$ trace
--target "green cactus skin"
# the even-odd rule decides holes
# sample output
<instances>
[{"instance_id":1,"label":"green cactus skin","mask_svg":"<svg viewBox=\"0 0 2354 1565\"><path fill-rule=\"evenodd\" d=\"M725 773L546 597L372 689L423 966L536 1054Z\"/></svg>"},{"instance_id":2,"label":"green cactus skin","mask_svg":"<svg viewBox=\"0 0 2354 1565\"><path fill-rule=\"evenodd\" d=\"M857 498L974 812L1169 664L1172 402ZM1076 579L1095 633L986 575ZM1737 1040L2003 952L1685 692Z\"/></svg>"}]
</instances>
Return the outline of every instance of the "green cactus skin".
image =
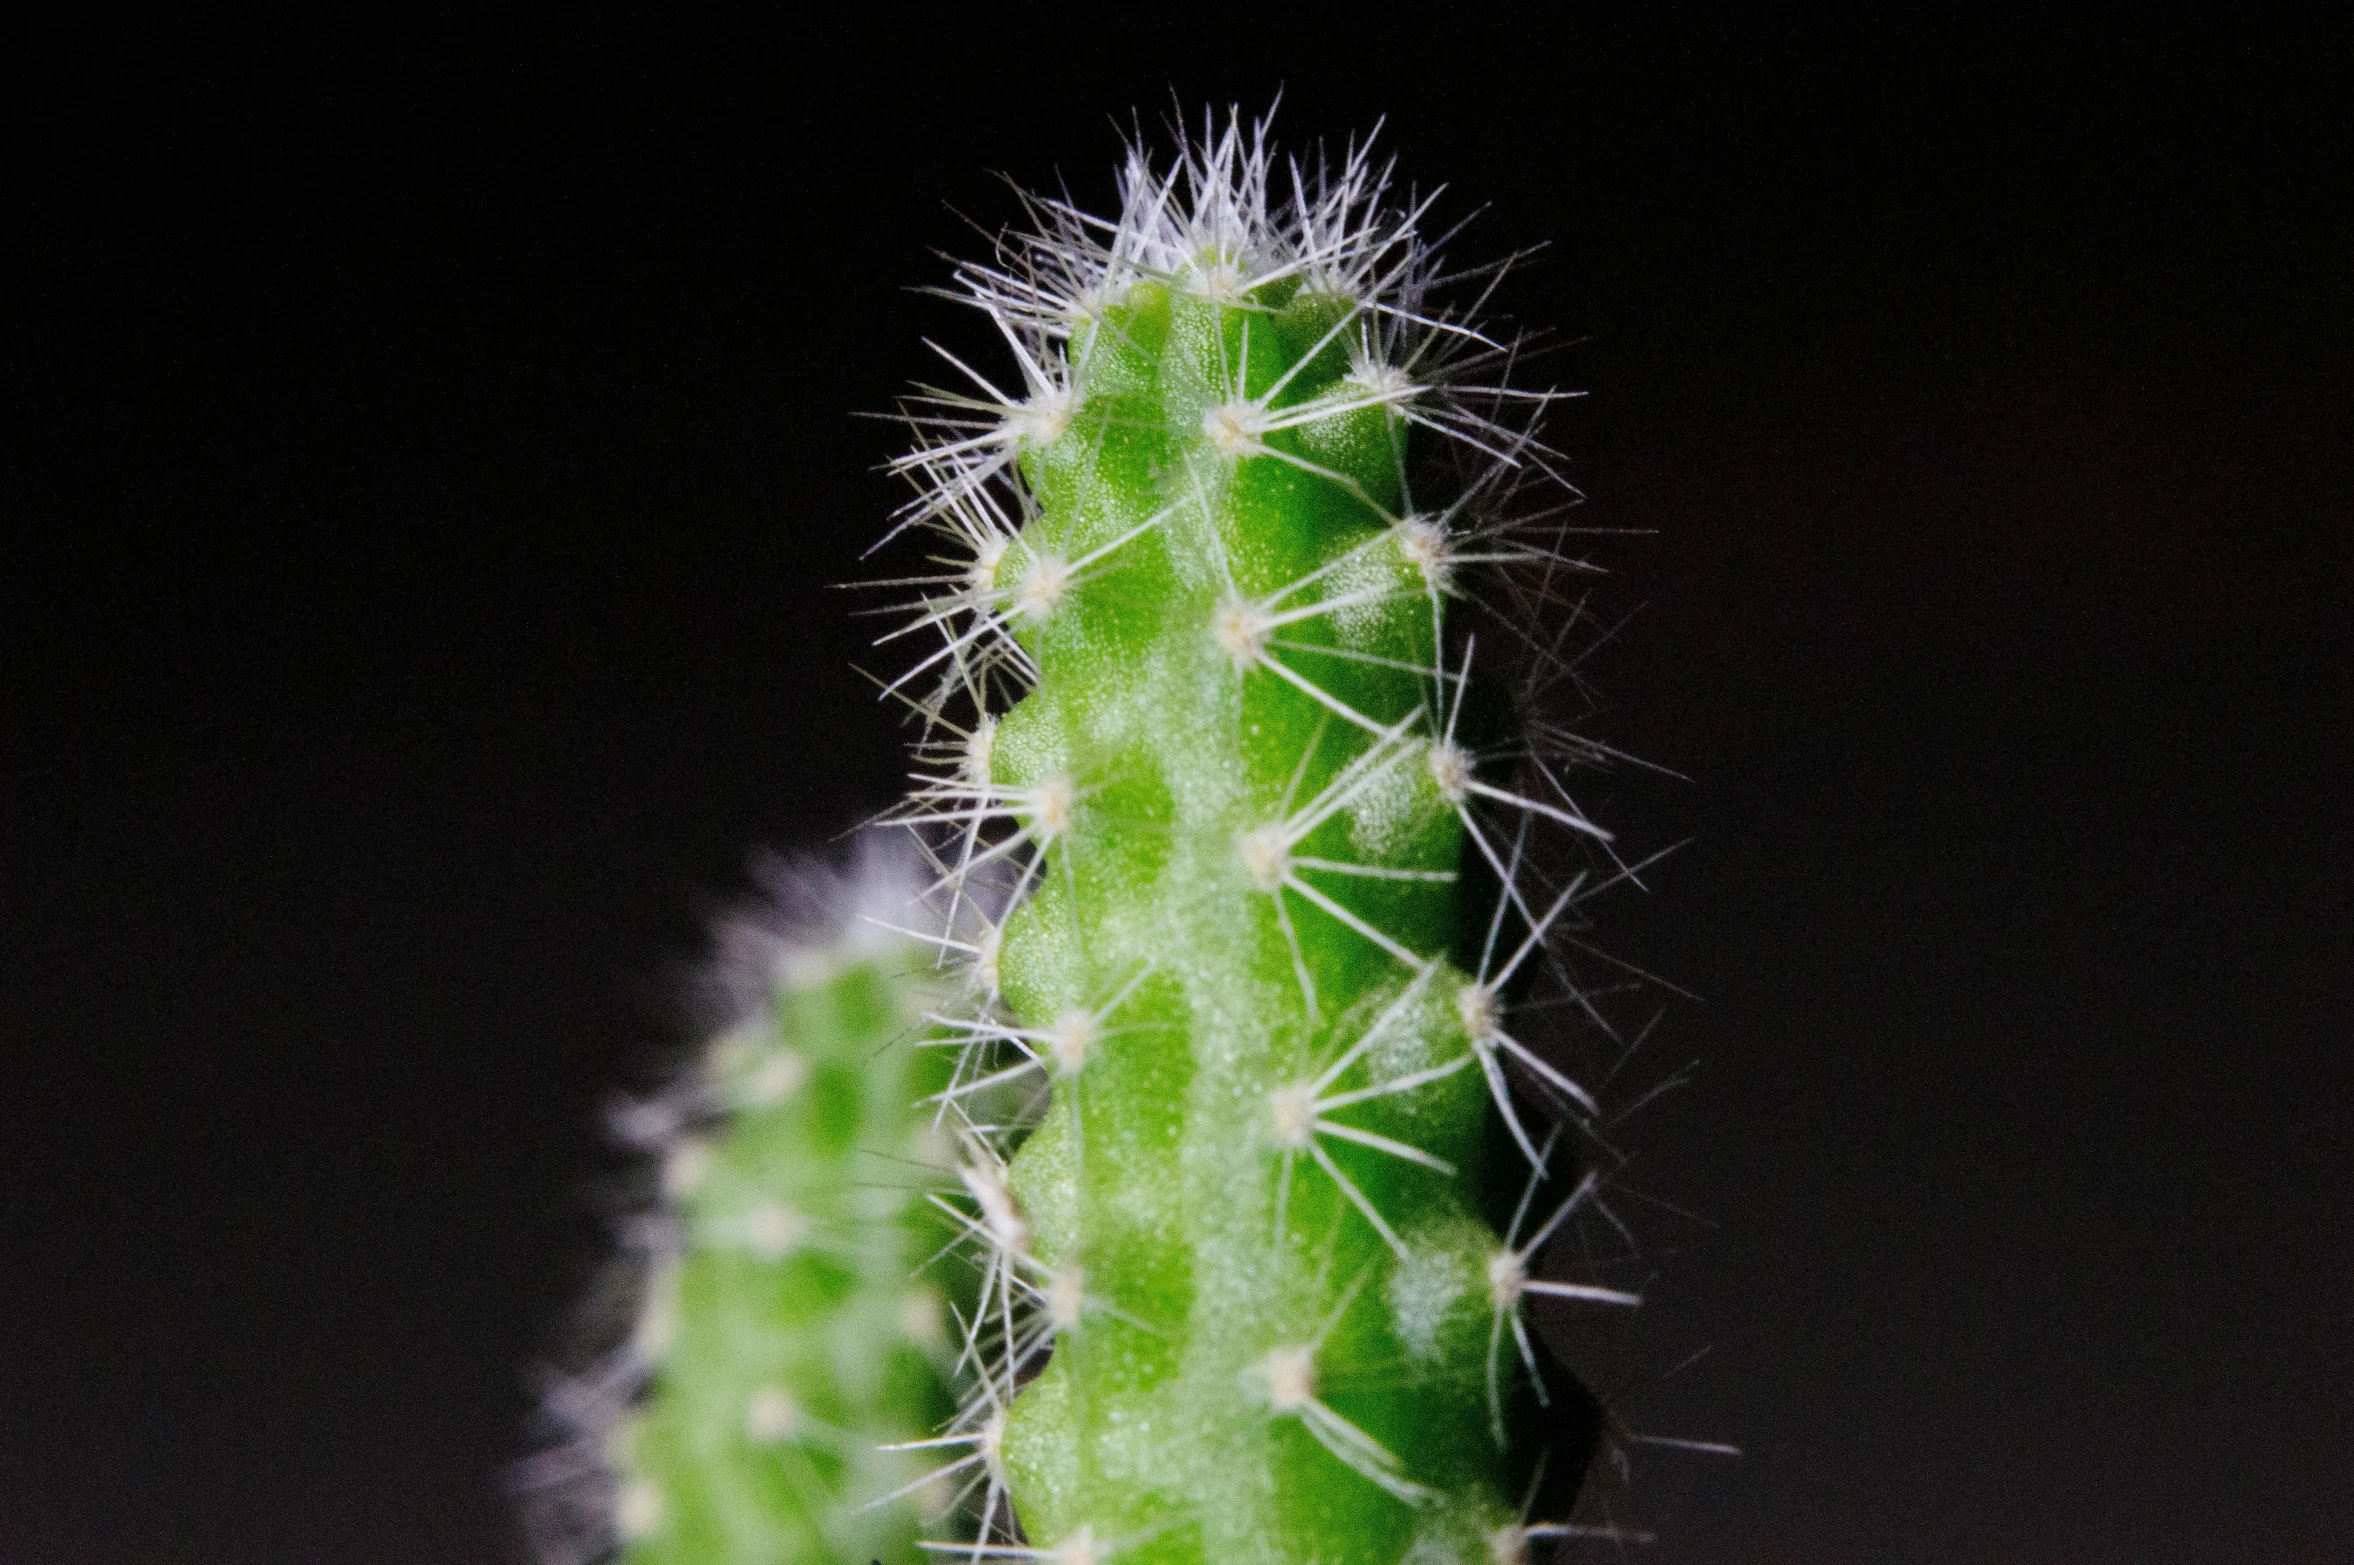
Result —
<instances>
[{"instance_id":1,"label":"green cactus skin","mask_svg":"<svg viewBox=\"0 0 2354 1565\"><path fill-rule=\"evenodd\" d=\"M795 889L837 927L822 941L778 940L747 925L759 996L752 1014L708 1046L696 1071L664 1097L616 1116L623 1134L658 1151L663 1213L650 1226L648 1279L634 1329L573 1422L576 1449L542 1455L543 1479L586 1478L585 1513L540 1526L544 1555L645 1565L862 1565L913 1560L919 1528L953 1505L952 1487L928 1479L931 1452L889 1448L926 1438L954 1409L947 1370L957 1335L943 1267L926 1268L953 1232L926 1192L951 1164L921 1097L944 1084L948 1056L914 1047L943 986L924 950L853 915L861 901L880 918L904 918L912 881L869 865L855 883L801 871Z\"/></svg>"},{"instance_id":2,"label":"green cactus skin","mask_svg":"<svg viewBox=\"0 0 2354 1565\"><path fill-rule=\"evenodd\" d=\"M1521 1310L1530 1291L1611 1308L1638 1302L1621 1286L1530 1280L1542 1243L1600 1205L1592 1176L1545 1213L1523 1200L1509 1245L1481 1215L1483 1182L1545 1158L1507 1074L1574 1119L1594 1107L1584 1090L1504 1030L1505 985L1593 882L1540 885L1531 831L1606 843L1549 770L1529 781L1536 744L1483 712L1444 611L1484 567L1570 568L1498 518L1547 456L1529 430L1548 399L1502 388L1510 353L1429 301L1437 262L1361 147L1336 168L1286 169L1230 119L1161 173L1132 158L1116 224L1038 200L1038 226L959 278L1019 356L1025 391L933 392L912 416L923 442L901 465L922 488L907 517L952 539L951 575L927 579L911 628L940 642L897 686L925 709L940 766L902 812L934 854L952 922L985 885L1012 911L973 950L986 1003L955 1023L967 1045L947 1106L1018 1080L1050 1090L1042 1114L971 1136L969 1228L988 1276L967 1351L985 1382L960 1426L987 1456L991 1487L970 1556L1299 1565L1399 1561L1507 1565L1580 1528L1528 1518L1510 1413L1520 1373L1538 1371ZM1439 506L1415 487L1433 454L1458 473ZM1493 914L1457 879L1470 863L1502 885ZM1020 1520L1018 1542L994 1509L1003 1488Z\"/></svg>"}]
</instances>

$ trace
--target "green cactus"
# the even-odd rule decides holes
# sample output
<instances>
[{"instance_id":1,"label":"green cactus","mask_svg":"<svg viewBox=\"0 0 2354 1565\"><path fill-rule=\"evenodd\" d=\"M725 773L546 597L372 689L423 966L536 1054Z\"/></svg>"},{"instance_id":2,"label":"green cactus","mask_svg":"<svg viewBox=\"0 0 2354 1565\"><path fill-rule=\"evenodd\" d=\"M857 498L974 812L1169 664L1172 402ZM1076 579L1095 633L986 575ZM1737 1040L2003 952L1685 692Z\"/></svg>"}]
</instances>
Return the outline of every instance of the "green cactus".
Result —
<instances>
[{"instance_id":1,"label":"green cactus","mask_svg":"<svg viewBox=\"0 0 2354 1565\"><path fill-rule=\"evenodd\" d=\"M1061 1562L1504 1562L1583 1529L1529 1515L1527 1483L1545 1433L1526 1403L1547 1390L1522 1312L1531 1292L1608 1310L1638 1302L1620 1279L1532 1280L1535 1255L1565 1225L1605 1212L1593 1172L1539 1211L1554 1117L1589 1126L1588 1091L1507 1027L1509 1003L1584 897L1627 871L1563 785L1561 763L1601 753L1542 727L1475 677L1449 607L1474 596L1520 633L1539 681L1562 671L1553 604L1580 566L1559 550L1563 504L1534 426L1553 395L1510 388L1515 349L1441 302L1441 261L1364 147L1300 168L1229 118L1160 172L1133 154L1115 221L1034 199L1034 226L958 276L1018 360L1018 395L955 362L972 388L928 392L910 412L921 439L900 465L920 490L902 521L947 537L946 574L924 577L906 634L936 642L893 687L923 710L933 771L900 814L932 853L951 924L977 902L1011 911L963 951L976 971L949 1109L1019 1084L1041 1095L1031 1114L971 1116L962 1210L985 1278L966 1353L980 1374L959 1428L989 1486L962 1552ZM1486 1191L1527 1181L1507 1241L1490 1225Z\"/></svg>"},{"instance_id":2,"label":"green cactus","mask_svg":"<svg viewBox=\"0 0 2354 1565\"><path fill-rule=\"evenodd\" d=\"M913 881L873 855L852 880L800 869L787 886L819 931L781 935L764 922L733 925L731 971L750 1008L667 1094L616 1113L617 1130L658 1154L660 1206L639 1228L638 1305L626 1339L588 1376L561 1385L548 1406L566 1440L529 1461L520 1477L543 1556L649 1565L851 1565L912 1559L919 1527L954 1506L954 1487L931 1479L927 1436L954 1411L948 1371L955 1352L954 1267L927 1267L955 1231L928 1193L953 1163L919 1097L945 1084L949 1056L920 1049L924 1011L945 989L923 950L888 925L907 916Z\"/></svg>"}]
</instances>

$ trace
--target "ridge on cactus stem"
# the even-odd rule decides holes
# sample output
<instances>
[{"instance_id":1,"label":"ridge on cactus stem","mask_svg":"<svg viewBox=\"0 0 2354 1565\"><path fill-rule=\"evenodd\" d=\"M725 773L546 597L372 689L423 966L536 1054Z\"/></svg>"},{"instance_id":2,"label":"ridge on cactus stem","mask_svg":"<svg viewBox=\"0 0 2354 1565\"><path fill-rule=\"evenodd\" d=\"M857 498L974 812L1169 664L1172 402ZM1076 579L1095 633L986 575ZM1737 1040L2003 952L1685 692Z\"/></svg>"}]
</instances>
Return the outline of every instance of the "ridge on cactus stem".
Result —
<instances>
[{"instance_id":1,"label":"ridge on cactus stem","mask_svg":"<svg viewBox=\"0 0 2354 1565\"><path fill-rule=\"evenodd\" d=\"M960 1263L938 1258L953 1230L930 1196L954 1166L933 1114L915 1103L945 1080L946 1055L921 1048L927 1010L949 994L926 949L902 929L921 884L912 855L870 838L846 873L802 863L771 874L776 904L725 926L718 972L731 1020L664 1092L613 1109L614 1134L650 1156L651 1202L625 1224L629 1252L603 1347L580 1373L552 1378L541 1409L549 1441L511 1474L539 1557L552 1561L623 1560L633 1565L906 1560L921 1529L956 1504L955 1485L932 1479L927 1437L952 1413L957 1302L971 1290Z\"/></svg>"},{"instance_id":2,"label":"ridge on cactus stem","mask_svg":"<svg viewBox=\"0 0 2354 1565\"><path fill-rule=\"evenodd\" d=\"M1643 1267L1615 1210L1601 1071L1532 1029L1566 1016L1597 1058L1617 1046L1579 929L1591 898L1640 872L1580 804L1577 771L1615 760L1547 699L1575 686L1592 566L1570 551L1572 491L1542 425L1563 392L1522 384L1527 345L1483 316L1502 265L1451 271L1426 223L1437 197L1404 193L1365 142L1298 161L1232 114L1180 139L1168 164L1132 148L1109 216L1053 196L1024 197L1028 224L955 272L953 294L983 313L1010 361L998 369L943 351L951 378L908 402L914 446L894 464L917 491L890 529L931 543L890 644L913 649L889 689L919 717L919 786L896 812L928 855L943 960L967 967L962 1004L937 1013L954 1062L930 1102L961 1134L960 1190L942 1199L982 1277L959 1365L971 1377L942 1474L981 1472L976 1500L924 1547L964 1560L1515 1563L1538 1545L1633 1535L1567 1509L1597 1435L1597 1408L1526 1324L1531 1294L1592 1320L1638 1304ZM1542 1264L1575 1247L1574 1276Z\"/></svg>"}]
</instances>

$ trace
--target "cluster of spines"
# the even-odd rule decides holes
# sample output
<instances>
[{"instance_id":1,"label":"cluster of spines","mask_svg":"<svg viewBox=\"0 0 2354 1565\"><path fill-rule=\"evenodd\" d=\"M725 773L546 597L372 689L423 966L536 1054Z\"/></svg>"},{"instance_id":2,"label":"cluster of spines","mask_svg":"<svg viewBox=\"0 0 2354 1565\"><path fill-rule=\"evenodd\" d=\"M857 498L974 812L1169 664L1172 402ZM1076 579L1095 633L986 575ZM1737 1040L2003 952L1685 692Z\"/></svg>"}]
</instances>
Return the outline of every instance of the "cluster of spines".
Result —
<instances>
[{"instance_id":1,"label":"cluster of spines","mask_svg":"<svg viewBox=\"0 0 2354 1565\"><path fill-rule=\"evenodd\" d=\"M966 387L926 390L908 414L918 444L898 465L919 490L893 532L923 528L948 544L894 636L927 646L889 688L922 716L925 769L897 818L924 842L969 1004L935 1016L957 1057L938 1110L964 1127L964 1197L950 1202L986 1279L964 1346L974 1389L944 1442L986 1488L969 1536L936 1548L1084 1565L1107 1556L1199 1553L1204 1522L1143 1498L1115 1521L1073 1505L1110 1448L1056 1447L1057 1407L1090 1394L1076 1360L1100 1320L1123 1358L1102 1384L1195 1374L1164 1305L1195 1283L1110 1235L1134 1214L1102 1216L1122 1143L1169 1127L1094 1083L1152 1077L1133 1057L1222 1024L1189 962L1224 931L1158 949L1121 901L1180 917L1219 873L1259 899L1244 918L1274 931L1292 992L1271 1030L1298 1067L1252 1088L1230 1148L1238 1180L1267 1164L1271 1251L1319 1312L1244 1365L1255 1402L1399 1510L1388 1557L1519 1559L1533 1540L1627 1533L1514 1513L1489 1480L1432 1482L1339 1407L1349 1354L1474 1419L1503 1448L1516 1382L1544 1398L1544 1372L1523 1315L1530 1294L1616 1309L1638 1302L1629 1287L1538 1276L1545 1245L1589 1217L1623 1237L1603 1190L1614 1159L1595 1091L1517 1034L1512 1005L1572 1007L1607 1036L1596 993L1568 961L1582 904L1635 872L1579 806L1563 774L1612 754L1546 715L1542 692L1574 681L1584 563L1563 550L1569 492L1536 430L1554 394L1509 384L1521 347L1476 323L1500 266L1453 278L1419 228L1430 202L1394 199L1389 168L1353 144L1337 165L1278 162L1263 133L1230 117L1187 144L1165 172L1132 152L1116 219L1094 218L1068 199L1026 197L1030 225L957 273L953 295L982 309L1015 359L1018 395L944 351ZM1140 760L1136 684L1206 669L1226 683L1211 704L1269 743L1201 757L1205 804ZM1458 1186L1478 1175L1480 1132L1464 1135L1467 1080L1528 1171L1501 1239ZM1500 720L1446 611L1461 600L1488 609L1512 639L1523 699ZM1457 842L1495 887L1490 917L1461 918ZM1540 1215L1537 1197L1566 1155L1556 1121L1576 1138L1585 1173ZM1168 841L1185 825L1239 810L1206 854ZM1465 1378L1458 1343L1469 1309L1478 1369ZM1479 290L1460 314L1435 303L1451 284ZM1257 1556L1286 1559L1290 1540L1264 1539ZM1442 501L1416 505L1435 468ZM1288 539L1251 529L1287 517Z\"/></svg>"},{"instance_id":2,"label":"cluster of spines","mask_svg":"<svg viewBox=\"0 0 2354 1565\"><path fill-rule=\"evenodd\" d=\"M913 1450L952 1410L957 1295L970 1287L959 1262L934 1263L953 1233L932 1201L953 1160L917 1101L937 1085L937 1054L917 1048L940 981L922 949L891 926L906 919L916 885L903 854L870 847L847 876L804 864L774 877L785 905L728 925L718 975L736 1017L663 1092L617 1104L610 1117L616 1138L647 1156L653 1190L624 1222L626 1312L618 1338L578 1374L552 1375L541 1413L551 1440L513 1472L534 1547L550 1563L618 1559L632 1565L810 1565L910 1559L918 1531L953 1508L955 1497Z\"/></svg>"}]
</instances>

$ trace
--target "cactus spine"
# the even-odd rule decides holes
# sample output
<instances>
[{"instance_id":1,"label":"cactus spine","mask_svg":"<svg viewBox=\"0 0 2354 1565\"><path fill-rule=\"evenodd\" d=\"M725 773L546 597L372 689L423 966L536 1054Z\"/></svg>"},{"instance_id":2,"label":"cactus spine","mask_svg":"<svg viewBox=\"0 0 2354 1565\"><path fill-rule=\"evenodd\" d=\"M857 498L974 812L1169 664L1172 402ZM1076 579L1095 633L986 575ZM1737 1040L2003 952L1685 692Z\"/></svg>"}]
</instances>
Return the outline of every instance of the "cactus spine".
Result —
<instances>
[{"instance_id":1,"label":"cactus spine","mask_svg":"<svg viewBox=\"0 0 2354 1565\"><path fill-rule=\"evenodd\" d=\"M947 574L922 579L909 633L934 643L896 687L924 710L932 774L900 814L932 852L952 925L977 897L1012 910L968 950L981 1000L951 1024L965 1046L944 1106L1028 1083L1044 1106L969 1135L967 1226L986 1277L966 1352L982 1374L962 1424L987 1460L989 1489L969 1555L1245 1563L1511 1561L1573 1528L1526 1512L1512 1401L1539 1364L1522 1317L1532 1291L1609 1309L1637 1301L1613 1281L1532 1281L1532 1258L1557 1231L1602 1209L1594 1179L1547 1191L1551 1142L1531 1095L1574 1122L1593 1108L1584 1087L1511 1034L1505 998L1595 880L1544 880L1536 840L1551 833L1609 851L1547 760L1561 758L1485 700L1447 610L1501 568L1536 607L1576 568L1526 497L1550 472L1533 426L1551 396L1507 387L1514 352L1438 301L1439 258L1364 147L1302 169L1229 118L1159 171L1132 154L1116 221L1034 199L1034 227L958 277L1013 349L1022 383L1010 392L976 372L913 407L919 445L900 464L921 490L903 520L948 538ZM1508 1241L1482 1215L1484 1178L1529 1182ZM1548 632L1524 627L1544 667Z\"/></svg>"},{"instance_id":2,"label":"cactus spine","mask_svg":"<svg viewBox=\"0 0 2354 1565\"><path fill-rule=\"evenodd\" d=\"M518 1476L544 1558L619 1559L630 1565L807 1565L911 1559L919 1527L953 1505L953 1489L927 1479L930 1450L911 1449L953 1411L947 1373L956 1335L941 1269L924 1269L953 1231L926 1193L949 1164L918 1098L945 1080L945 1056L915 1047L940 986L922 949L878 923L907 919L912 877L872 851L850 879L803 867L784 889L807 907L809 929L781 933L770 921L731 925L728 974L749 1010L667 1094L616 1111L616 1131L657 1155L660 1207L635 1227L643 1265L639 1304L626 1340L584 1378L558 1387L546 1408L566 1440L527 1462Z\"/></svg>"}]
</instances>

